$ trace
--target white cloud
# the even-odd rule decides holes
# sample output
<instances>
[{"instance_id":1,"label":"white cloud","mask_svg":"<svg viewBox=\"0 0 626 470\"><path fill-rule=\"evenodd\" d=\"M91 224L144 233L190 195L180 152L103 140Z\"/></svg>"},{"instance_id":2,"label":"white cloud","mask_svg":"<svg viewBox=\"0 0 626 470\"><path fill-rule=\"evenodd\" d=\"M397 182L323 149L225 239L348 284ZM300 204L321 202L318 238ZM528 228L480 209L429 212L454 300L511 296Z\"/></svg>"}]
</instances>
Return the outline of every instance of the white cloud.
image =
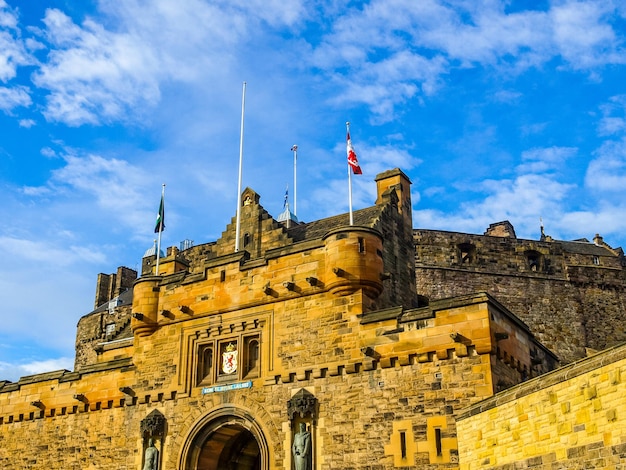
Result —
<instances>
[{"instance_id":1,"label":"white cloud","mask_svg":"<svg viewBox=\"0 0 626 470\"><path fill-rule=\"evenodd\" d=\"M0 87L0 110L7 112L9 112L17 107L27 107L31 105L32 101L27 88L22 86L18 86L12 88Z\"/></svg>"},{"instance_id":2,"label":"white cloud","mask_svg":"<svg viewBox=\"0 0 626 470\"><path fill-rule=\"evenodd\" d=\"M16 76L17 67L33 63L33 59L28 53L25 48L18 29L18 21L17 14L8 6L4 0L0 0L0 81L6 82Z\"/></svg>"},{"instance_id":3,"label":"white cloud","mask_svg":"<svg viewBox=\"0 0 626 470\"><path fill-rule=\"evenodd\" d=\"M73 370L74 364L74 359L69 357L61 357L59 358L28 362L30 363L15 364L4 362L0 362L0 380L9 380L16 383L20 377L53 371L62 370Z\"/></svg>"},{"instance_id":4,"label":"white cloud","mask_svg":"<svg viewBox=\"0 0 626 470\"><path fill-rule=\"evenodd\" d=\"M252 43L260 28L290 26L301 18L304 8L301 2L237 2L206 2L198 0L158 1L129 0L124 2L102 0L98 5L103 14L98 21L89 17L79 25L61 11L53 9L48 10L44 19L46 38L50 45L48 59L33 76L37 86L49 92L47 105L44 114L48 120L62 122L71 126L108 124L119 120L142 125L162 98L163 90L174 82L188 83L193 86L215 88L223 85L224 74L242 59L233 55L239 43Z\"/></svg>"},{"instance_id":5,"label":"white cloud","mask_svg":"<svg viewBox=\"0 0 626 470\"><path fill-rule=\"evenodd\" d=\"M522 152L522 159L523 163L516 167L517 173L541 173L560 170L568 159L576 155L578 149L573 147L558 147L555 146L546 148L535 148Z\"/></svg>"},{"instance_id":6,"label":"white cloud","mask_svg":"<svg viewBox=\"0 0 626 470\"><path fill-rule=\"evenodd\" d=\"M367 145L352 141L358 156L360 165L367 175L371 175L370 180L376 175L391 168L399 168L408 171L421 164L421 160L415 157L407 150L392 145L372 146ZM337 153L345 149L343 145L341 148L337 148Z\"/></svg>"},{"instance_id":7,"label":"white cloud","mask_svg":"<svg viewBox=\"0 0 626 470\"><path fill-rule=\"evenodd\" d=\"M117 34L106 31L102 26L91 20L86 20L82 28L74 24L70 18L58 10L47 10L45 20L47 38L55 49L50 51L48 62L42 65L34 77L35 84L50 91L45 115L47 119L75 126L87 123L96 124L113 120L126 120L130 116L142 115L142 109L156 105L160 96L157 71L158 64L154 57L152 48L128 34Z\"/></svg>"},{"instance_id":8,"label":"white cloud","mask_svg":"<svg viewBox=\"0 0 626 470\"><path fill-rule=\"evenodd\" d=\"M429 30L424 32L422 41L425 46L445 51L450 58L458 61L465 66L475 63L494 66L501 62L516 64L525 68L539 64L549 53L549 33L548 20L544 12L536 11L527 11L509 14L504 14L502 4L493 5L483 2L474 9L465 12L461 9L451 10L439 26L433 21ZM467 19L462 18L465 13Z\"/></svg>"},{"instance_id":9,"label":"white cloud","mask_svg":"<svg viewBox=\"0 0 626 470\"><path fill-rule=\"evenodd\" d=\"M286 2L283 0L231 0L224 2L220 2L225 6L231 5L248 12L248 14L258 15L260 19L275 27L279 27L284 25L291 26L300 21L305 12L305 2L302 0L293 0Z\"/></svg>"},{"instance_id":10,"label":"white cloud","mask_svg":"<svg viewBox=\"0 0 626 470\"><path fill-rule=\"evenodd\" d=\"M2 361L24 364L41 355L48 356L55 350L57 355L71 356L74 341L76 320L83 314L88 312L93 304L95 280L95 274L85 276L85 272L96 271L93 257L79 252L71 246L64 246L63 240L50 241L36 233L31 237L1 236L0 240L7 252L7 260L0 268L0 290L3 294L4 307L6 311L19 312L19 315L11 315L3 317L3 325L0 343L6 343L2 352ZM32 348L23 345L24 337L29 338L29 344L37 344ZM99 247L92 247L93 253L98 253ZM21 342L22 347L11 346ZM47 354L40 351L47 350Z\"/></svg>"},{"instance_id":11,"label":"white cloud","mask_svg":"<svg viewBox=\"0 0 626 470\"><path fill-rule=\"evenodd\" d=\"M552 178L541 175L526 174L519 176L513 180L485 181L479 187L491 194L478 204L463 204L464 208L471 217L487 221L510 219L514 218L518 220L537 220L544 213L558 211L561 203L567 194L574 186L569 184L560 183Z\"/></svg>"},{"instance_id":12,"label":"white cloud","mask_svg":"<svg viewBox=\"0 0 626 470\"><path fill-rule=\"evenodd\" d=\"M33 240L4 236L0 236L0 242L6 251L14 261L19 260L40 262L44 266L49 266L66 267L76 263L86 261L92 263L104 262L105 260L103 253L92 247L63 246L59 247L45 240Z\"/></svg>"},{"instance_id":13,"label":"white cloud","mask_svg":"<svg viewBox=\"0 0 626 470\"><path fill-rule=\"evenodd\" d=\"M595 158L589 163L585 177L585 186L598 192L607 192L613 197L619 197L621 200L626 193L626 139L619 141L606 141L595 153Z\"/></svg>"},{"instance_id":14,"label":"white cloud","mask_svg":"<svg viewBox=\"0 0 626 470\"><path fill-rule=\"evenodd\" d=\"M598 131L601 136L620 134L624 134L626 130L626 95L623 94L610 97L608 102L599 106L602 116L598 125Z\"/></svg>"},{"instance_id":15,"label":"white cloud","mask_svg":"<svg viewBox=\"0 0 626 470\"><path fill-rule=\"evenodd\" d=\"M29 186L25 186L20 189L21 192L27 196L41 196L50 194L51 192L49 188L41 186L37 187Z\"/></svg>"},{"instance_id":16,"label":"white cloud","mask_svg":"<svg viewBox=\"0 0 626 470\"><path fill-rule=\"evenodd\" d=\"M591 207L586 207L579 210L574 210L564 213L562 217L557 221L558 230L562 233L570 234L569 239L581 238L584 237L589 239L597 233L605 237L605 241L615 248L619 247L620 245L612 243L610 239L623 239L622 235L626 230L626 205L623 201L623 197L614 199L599 201L594 203ZM621 247L626 249L626 245L621 245Z\"/></svg>"},{"instance_id":17,"label":"white cloud","mask_svg":"<svg viewBox=\"0 0 626 470\"><path fill-rule=\"evenodd\" d=\"M445 74L458 67L493 67L505 76L520 73L559 57L564 61L564 67L594 73L594 68L624 63L626 59L622 46L624 39L618 36L611 21L615 8L610 2L563 2L546 10L528 10L506 13L504 2L491 1L446 3L430 0L415 2L411 0L375 0L359 9L349 8L334 22L332 31L323 37L319 44L314 44L311 64L325 71L332 80L345 84L346 93L338 99L348 102L367 104L382 122L392 119L394 107L423 94L427 95L441 88ZM509 102L519 97L513 90L495 97Z\"/></svg>"},{"instance_id":18,"label":"white cloud","mask_svg":"<svg viewBox=\"0 0 626 470\"><path fill-rule=\"evenodd\" d=\"M30 374L36 374L45 372L49 371L66 369L71 370L73 369L73 358L62 357L60 358L43 360L41 361L34 361L30 363L20 365L21 368Z\"/></svg>"},{"instance_id":19,"label":"white cloud","mask_svg":"<svg viewBox=\"0 0 626 470\"><path fill-rule=\"evenodd\" d=\"M19 126L25 128L30 128L36 125L36 121L32 119L20 119L18 122Z\"/></svg>"},{"instance_id":20,"label":"white cloud","mask_svg":"<svg viewBox=\"0 0 626 470\"><path fill-rule=\"evenodd\" d=\"M415 210L414 217L416 226L427 228L435 228L473 233L481 233L493 222L508 220L515 226L517 235L521 238L538 238L540 219L553 221L551 228L562 228L560 223L568 194L575 189L574 185L561 183L552 176L533 174L524 174L510 180L486 180L474 186L475 191L485 194L485 197L479 198L468 196L466 201L460 204L458 211L445 213L435 210ZM579 227L581 231L588 227ZM558 237L558 233L552 234Z\"/></svg>"},{"instance_id":21,"label":"white cloud","mask_svg":"<svg viewBox=\"0 0 626 470\"><path fill-rule=\"evenodd\" d=\"M575 69L588 69L609 64L621 64L626 63L626 57L619 41L609 19L615 12L615 8L610 1L605 2L601 1L571 1L554 6L550 12L554 42L563 58Z\"/></svg>"},{"instance_id":22,"label":"white cloud","mask_svg":"<svg viewBox=\"0 0 626 470\"><path fill-rule=\"evenodd\" d=\"M152 220L148 213L153 214L146 206L148 202L145 196L148 175L142 170L126 161L114 158L105 158L101 156L92 154L81 156L68 153L62 156L66 165L53 171L49 186L53 190L59 192L70 191L75 200L79 194L93 199L104 217L115 217L116 221L134 229L144 226L147 219Z\"/></svg>"}]
</instances>

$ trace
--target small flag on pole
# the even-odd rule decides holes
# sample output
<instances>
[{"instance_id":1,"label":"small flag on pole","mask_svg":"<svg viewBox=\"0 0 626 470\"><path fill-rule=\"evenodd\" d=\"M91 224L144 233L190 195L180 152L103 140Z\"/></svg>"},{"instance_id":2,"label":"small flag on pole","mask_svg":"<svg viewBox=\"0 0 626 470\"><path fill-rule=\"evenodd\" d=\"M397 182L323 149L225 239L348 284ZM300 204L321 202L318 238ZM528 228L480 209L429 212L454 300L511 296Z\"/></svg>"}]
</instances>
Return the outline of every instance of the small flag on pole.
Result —
<instances>
[{"instance_id":1,"label":"small flag on pole","mask_svg":"<svg viewBox=\"0 0 626 470\"><path fill-rule=\"evenodd\" d=\"M352 146L350 134L348 129L347 134L347 157L348 163L354 174L361 175L362 171L358 163L357 156Z\"/></svg>"},{"instance_id":2,"label":"small flag on pole","mask_svg":"<svg viewBox=\"0 0 626 470\"><path fill-rule=\"evenodd\" d=\"M164 195L162 194L158 213L157 215L155 228L154 233L158 233L162 232L165 228L164 219Z\"/></svg>"}]
</instances>

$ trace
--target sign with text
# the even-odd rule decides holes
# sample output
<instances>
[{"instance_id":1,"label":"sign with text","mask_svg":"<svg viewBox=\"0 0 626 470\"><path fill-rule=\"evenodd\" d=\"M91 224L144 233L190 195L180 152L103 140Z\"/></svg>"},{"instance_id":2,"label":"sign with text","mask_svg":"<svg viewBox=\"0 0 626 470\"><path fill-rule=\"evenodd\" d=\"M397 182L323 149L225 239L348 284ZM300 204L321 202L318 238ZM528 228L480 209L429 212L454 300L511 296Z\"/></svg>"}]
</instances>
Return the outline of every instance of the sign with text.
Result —
<instances>
[{"instance_id":1,"label":"sign with text","mask_svg":"<svg viewBox=\"0 0 626 470\"><path fill-rule=\"evenodd\" d=\"M202 394L207 394L227 391L234 390L243 389L252 387L252 381L245 381L247 382L242 382L225 385L221 385L209 387L204 387L202 390Z\"/></svg>"}]
</instances>

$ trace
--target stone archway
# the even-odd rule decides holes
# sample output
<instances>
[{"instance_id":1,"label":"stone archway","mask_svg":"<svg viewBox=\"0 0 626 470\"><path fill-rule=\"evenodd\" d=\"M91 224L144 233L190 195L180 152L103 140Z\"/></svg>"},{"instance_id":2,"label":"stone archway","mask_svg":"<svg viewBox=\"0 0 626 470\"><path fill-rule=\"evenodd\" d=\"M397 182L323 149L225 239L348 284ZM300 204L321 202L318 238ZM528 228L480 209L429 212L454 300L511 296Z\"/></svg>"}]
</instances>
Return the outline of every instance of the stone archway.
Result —
<instances>
[{"instance_id":1,"label":"stone archway","mask_svg":"<svg viewBox=\"0 0 626 470\"><path fill-rule=\"evenodd\" d=\"M182 451L179 468L183 470L269 470L269 449L264 435L259 425L250 415L239 409L229 407L216 410L205 416L194 425L187 438Z\"/></svg>"}]
</instances>

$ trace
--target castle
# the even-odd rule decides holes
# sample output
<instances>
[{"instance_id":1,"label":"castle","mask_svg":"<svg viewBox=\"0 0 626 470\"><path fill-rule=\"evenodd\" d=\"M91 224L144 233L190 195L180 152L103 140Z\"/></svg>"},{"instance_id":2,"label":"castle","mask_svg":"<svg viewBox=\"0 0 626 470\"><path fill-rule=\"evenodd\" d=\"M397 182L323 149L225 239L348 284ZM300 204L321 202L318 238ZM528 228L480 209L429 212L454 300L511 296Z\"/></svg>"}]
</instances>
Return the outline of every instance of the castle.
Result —
<instances>
[{"instance_id":1,"label":"castle","mask_svg":"<svg viewBox=\"0 0 626 470\"><path fill-rule=\"evenodd\" d=\"M77 327L75 368L23 377L17 382L0 381L0 463L4 469L127 469L421 469L534 468L615 467L626 464L626 406L620 396L621 381L626 377L625 255L602 240L557 241L541 232L538 240L517 239L512 224L500 221L478 235L413 228L409 178L396 168L376 176L377 198L373 206L355 212L352 225L347 214L300 224L288 211L275 219L260 205L260 196L248 187L242 194L239 220L233 219L216 242L168 249L163 258L151 249L144 255L141 275L126 267L98 277L94 310L81 318Z\"/></svg>"}]
</instances>

